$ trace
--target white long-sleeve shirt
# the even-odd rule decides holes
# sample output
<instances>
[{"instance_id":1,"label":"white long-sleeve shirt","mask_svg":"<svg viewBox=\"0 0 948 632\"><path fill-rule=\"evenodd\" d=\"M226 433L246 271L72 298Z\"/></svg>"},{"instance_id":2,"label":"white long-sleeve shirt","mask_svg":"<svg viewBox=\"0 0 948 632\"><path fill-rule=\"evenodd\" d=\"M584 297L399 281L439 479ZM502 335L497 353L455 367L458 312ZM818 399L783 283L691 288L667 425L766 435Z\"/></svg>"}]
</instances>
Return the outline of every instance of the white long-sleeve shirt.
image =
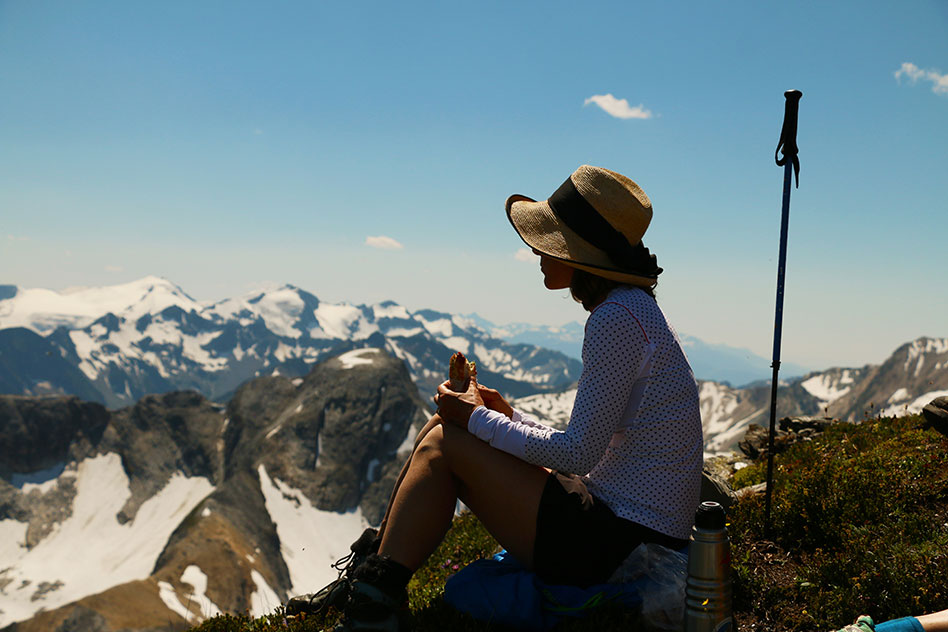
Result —
<instances>
[{"instance_id":1,"label":"white long-sleeve shirt","mask_svg":"<svg viewBox=\"0 0 948 632\"><path fill-rule=\"evenodd\" d=\"M469 431L494 446L531 463L557 470L582 475L590 492L610 507L615 514L670 536L685 539L689 536L699 499L703 444L697 385L678 338L654 299L641 289L630 287L618 287L588 316L582 351L583 369L568 427L561 431L546 426L515 410L512 418L479 406L468 422Z\"/></svg>"}]
</instances>

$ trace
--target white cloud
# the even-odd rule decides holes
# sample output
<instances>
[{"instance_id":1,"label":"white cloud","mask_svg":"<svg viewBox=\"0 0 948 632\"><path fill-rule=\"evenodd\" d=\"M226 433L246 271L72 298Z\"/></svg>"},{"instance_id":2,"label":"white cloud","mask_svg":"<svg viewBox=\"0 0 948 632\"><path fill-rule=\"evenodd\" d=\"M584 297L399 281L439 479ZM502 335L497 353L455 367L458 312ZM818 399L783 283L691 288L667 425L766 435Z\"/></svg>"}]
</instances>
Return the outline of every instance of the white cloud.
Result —
<instances>
[{"instance_id":1,"label":"white cloud","mask_svg":"<svg viewBox=\"0 0 948 632\"><path fill-rule=\"evenodd\" d=\"M937 94L948 94L948 74L942 74L935 70L931 69L922 69L910 62L904 62L900 68L893 74L899 83L904 75L914 84L921 80L932 81L932 91Z\"/></svg>"},{"instance_id":2,"label":"white cloud","mask_svg":"<svg viewBox=\"0 0 948 632\"><path fill-rule=\"evenodd\" d=\"M395 250L402 249L403 245L394 239L386 236L366 236L365 245L375 248L380 249Z\"/></svg>"},{"instance_id":3,"label":"white cloud","mask_svg":"<svg viewBox=\"0 0 948 632\"><path fill-rule=\"evenodd\" d=\"M514 253L514 258L519 261L528 262L536 262L537 258L530 249L525 248L521 248Z\"/></svg>"},{"instance_id":4,"label":"white cloud","mask_svg":"<svg viewBox=\"0 0 948 632\"><path fill-rule=\"evenodd\" d=\"M623 119L648 119L653 116L651 111L644 109L644 105L641 104L635 107L631 107L626 99L618 99L611 94L601 95L594 95L585 100L584 106L588 105L592 103L596 105L613 117Z\"/></svg>"}]
</instances>

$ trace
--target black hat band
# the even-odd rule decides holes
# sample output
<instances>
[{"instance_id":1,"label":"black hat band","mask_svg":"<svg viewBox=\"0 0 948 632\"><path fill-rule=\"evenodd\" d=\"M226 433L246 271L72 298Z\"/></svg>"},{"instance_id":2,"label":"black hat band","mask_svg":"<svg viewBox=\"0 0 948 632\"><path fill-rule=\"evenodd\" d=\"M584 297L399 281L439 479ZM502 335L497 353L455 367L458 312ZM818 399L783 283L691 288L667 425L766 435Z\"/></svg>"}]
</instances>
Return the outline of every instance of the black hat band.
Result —
<instances>
[{"instance_id":1,"label":"black hat band","mask_svg":"<svg viewBox=\"0 0 948 632\"><path fill-rule=\"evenodd\" d=\"M548 198L548 203L556 216L574 232L590 244L603 251L620 270L655 279L663 270L657 266L657 260L640 241L635 245L631 245L624 235L611 226L607 220L580 194L570 177Z\"/></svg>"}]
</instances>

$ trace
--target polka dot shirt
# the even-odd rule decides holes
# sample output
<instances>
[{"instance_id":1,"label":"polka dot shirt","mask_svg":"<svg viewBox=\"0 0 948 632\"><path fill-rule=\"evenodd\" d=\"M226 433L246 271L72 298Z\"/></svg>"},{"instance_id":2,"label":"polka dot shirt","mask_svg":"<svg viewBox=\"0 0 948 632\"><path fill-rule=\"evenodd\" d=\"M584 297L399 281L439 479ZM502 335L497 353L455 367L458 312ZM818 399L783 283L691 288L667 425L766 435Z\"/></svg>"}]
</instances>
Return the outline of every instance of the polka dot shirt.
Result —
<instances>
[{"instance_id":1,"label":"polka dot shirt","mask_svg":"<svg viewBox=\"0 0 948 632\"><path fill-rule=\"evenodd\" d=\"M583 370L569 424L564 431L554 430L516 411L512 419L480 406L469 421L469 430L482 439L533 464L584 476L589 491L612 509L615 514L671 536L684 539L689 536L699 498L703 448L697 384L677 336L654 299L639 288L617 287L588 317L582 350Z\"/></svg>"}]
</instances>

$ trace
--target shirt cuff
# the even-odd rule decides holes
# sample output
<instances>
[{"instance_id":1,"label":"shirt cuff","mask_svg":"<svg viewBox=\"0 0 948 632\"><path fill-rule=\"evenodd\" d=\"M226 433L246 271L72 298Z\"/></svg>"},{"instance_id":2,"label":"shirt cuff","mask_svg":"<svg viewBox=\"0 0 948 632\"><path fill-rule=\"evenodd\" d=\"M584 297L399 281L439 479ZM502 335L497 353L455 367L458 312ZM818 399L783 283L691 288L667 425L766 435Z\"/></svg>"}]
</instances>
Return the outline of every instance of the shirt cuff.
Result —
<instances>
[{"instance_id":1,"label":"shirt cuff","mask_svg":"<svg viewBox=\"0 0 948 632\"><path fill-rule=\"evenodd\" d=\"M472 434L496 448L522 459L525 452L526 437L530 427L513 421L504 414L488 409L484 406L478 406L472 413L468 422L468 431Z\"/></svg>"},{"instance_id":2,"label":"shirt cuff","mask_svg":"<svg viewBox=\"0 0 948 632\"><path fill-rule=\"evenodd\" d=\"M513 408L513 413L512 420L513 422L536 428L549 428L549 427L533 418L533 417L523 412Z\"/></svg>"}]
</instances>

